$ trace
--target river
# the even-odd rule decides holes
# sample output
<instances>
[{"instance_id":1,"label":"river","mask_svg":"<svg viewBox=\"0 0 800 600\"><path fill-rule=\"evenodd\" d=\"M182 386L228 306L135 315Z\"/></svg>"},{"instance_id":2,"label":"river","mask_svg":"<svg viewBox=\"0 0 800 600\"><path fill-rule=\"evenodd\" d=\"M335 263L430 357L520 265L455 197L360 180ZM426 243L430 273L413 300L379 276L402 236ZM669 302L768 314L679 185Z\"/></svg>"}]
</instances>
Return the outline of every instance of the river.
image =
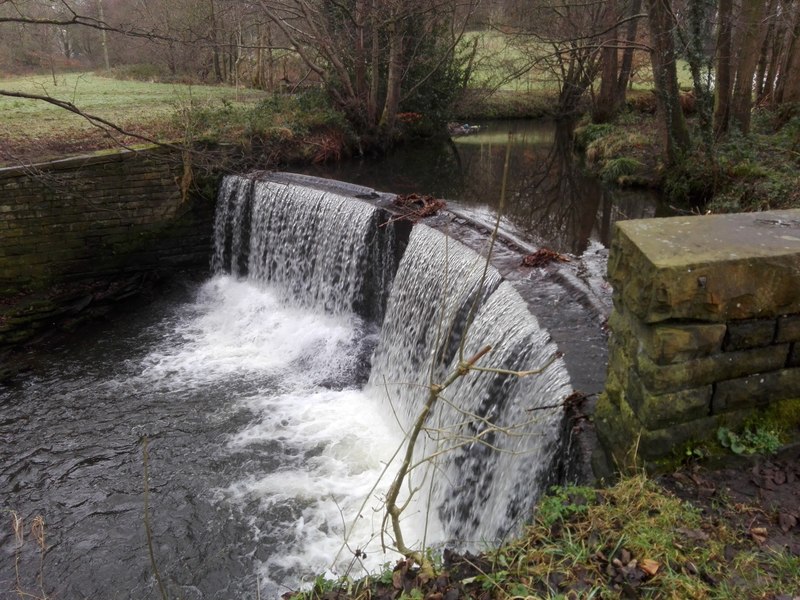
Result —
<instances>
[{"instance_id":1,"label":"river","mask_svg":"<svg viewBox=\"0 0 800 600\"><path fill-rule=\"evenodd\" d=\"M0 533L0 597L111 598L159 598L156 573L160 573L172 597L218 599L273 597L331 568L338 574L360 572L354 553L374 537L380 522L380 502L372 488L404 437L386 407L364 388L378 328L348 311L328 312L286 301L286 288L221 273L173 282L154 302L133 304L122 316L81 329L80 334L38 349L34 367L0 389L0 503L4 521ZM417 192L455 199L458 205L488 218L496 207L507 142L512 144L506 223L521 235L560 251L580 254L592 243L607 243L612 222L625 217L654 216L659 209L653 196L608 192L582 173L563 133L550 123L501 122L484 125L477 135L405 148L379 161L349 161L311 172L401 193ZM382 553L374 538L364 565L373 569L396 556ZM430 523L410 509L409 530L422 536ZM145 512L144 439L148 441L149 512ZM150 561L146 532L149 523L155 561ZM344 531L351 532L350 547L343 546Z\"/></svg>"}]
</instances>

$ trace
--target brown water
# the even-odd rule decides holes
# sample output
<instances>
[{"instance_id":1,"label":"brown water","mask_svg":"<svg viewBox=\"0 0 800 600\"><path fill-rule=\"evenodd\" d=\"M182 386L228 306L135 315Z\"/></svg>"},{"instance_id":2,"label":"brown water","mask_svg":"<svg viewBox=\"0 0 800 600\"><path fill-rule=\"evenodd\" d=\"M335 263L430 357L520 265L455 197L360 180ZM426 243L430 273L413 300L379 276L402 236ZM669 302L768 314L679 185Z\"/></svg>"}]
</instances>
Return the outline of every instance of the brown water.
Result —
<instances>
[{"instance_id":1,"label":"brown water","mask_svg":"<svg viewBox=\"0 0 800 600\"><path fill-rule=\"evenodd\" d=\"M591 239L609 245L613 223L619 220L669 215L669 209L660 203L658 195L651 190L628 190L610 189L597 178L588 174L574 151L570 124L562 122L514 120L482 122L478 133L452 139L430 140L403 147L381 159L350 160L335 164L309 167L302 172L350 182L400 194L416 193L433 195L490 215L499 205L506 151L510 144L509 169L504 216L509 223L534 244L547 246L559 251L582 255Z\"/></svg>"}]
</instances>

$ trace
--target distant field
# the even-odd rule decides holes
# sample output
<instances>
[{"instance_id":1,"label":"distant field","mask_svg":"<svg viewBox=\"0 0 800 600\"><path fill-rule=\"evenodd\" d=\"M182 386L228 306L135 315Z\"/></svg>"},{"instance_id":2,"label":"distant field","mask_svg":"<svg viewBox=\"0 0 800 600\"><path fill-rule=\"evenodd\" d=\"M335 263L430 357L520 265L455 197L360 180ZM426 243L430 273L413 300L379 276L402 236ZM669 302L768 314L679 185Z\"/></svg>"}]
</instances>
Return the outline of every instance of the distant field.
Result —
<instances>
[{"instance_id":1,"label":"distant field","mask_svg":"<svg viewBox=\"0 0 800 600\"><path fill-rule=\"evenodd\" d=\"M251 103L265 97L265 92L221 86L167 84L117 80L88 73L71 73L56 76L56 82L50 75L41 75L7 78L0 77L0 89L47 96L71 102L84 111L111 121L126 129L160 139L173 138L180 135L180 120L173 117L180 108L191 105L202 105L220 107L225 103L238 104ZM91 148L112 146L116 143L81 117L42 101L12 98L0 96L0 162L9 160L1 154L29 154L31 149L39 148L42 156Z\"/></svg>"},{"instance_id":2,"label":"distant field","mask_svg":"<svg viewBox=\"0 0 800 600\"><path fill-rule=\"evenodd\" d=\"M553 73L548 71L544 60L529 70L525 70L526 65L530 64L533 55L546 55L551 49L543 47L534 48L528 56L519 48L509 44L509 38L500 32L470 32L465 35L464 46L470 49L477 38L476 54L471 82L472 88L490 87L509 92L549 92L558 89L558 83ZM644 52L639 52L639 66L633 76L633 89L648 90L653 88L652 73L648 58ZM679 60L677 65L679 84L683 89L692 89L692 80L688 65L685 61ZM509 80L505 79L513 73L519 73L518 77Z\"/></svg>"}]
</instances>

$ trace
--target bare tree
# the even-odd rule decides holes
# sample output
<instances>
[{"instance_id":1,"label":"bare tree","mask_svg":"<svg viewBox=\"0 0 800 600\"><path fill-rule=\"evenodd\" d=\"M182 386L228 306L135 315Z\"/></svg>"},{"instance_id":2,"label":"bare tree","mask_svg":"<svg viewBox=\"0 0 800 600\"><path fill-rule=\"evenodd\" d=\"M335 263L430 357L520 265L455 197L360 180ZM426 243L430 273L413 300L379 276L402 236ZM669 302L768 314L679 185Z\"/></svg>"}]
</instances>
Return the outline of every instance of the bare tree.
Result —
<instances>
[{"instance_id":1,"label":"bare tree","mask_svg":"<svg viewBox=\"0 0 800 600\"><path fill-rule=\"evenodd\" d=\"M317 0L259 0L259 4L266 16L297 53L308 70L322 81L335 103L359 130L373 133L379 137L392 136L399 108L427 86L435 86L438 79L446 78L453 67L457 48L475 4L474 0L348 0L340 2L324 2Z\"/></svg>"},{"instance_id":2,"label":"bare tree","mask_svg":"<svg viewBox=\"0 0 800 600\"><path fill-rule=\"evenodd\" d=\"M675 37L676 21L670 0L647 0L648 18L651 42L651 59L659 120L662 138L662 146L665 150L665 157L668 164L673 165L678 163L691 147L691 140L680 102L680 93L677 76Z\"/></svg>"}]
</instances>

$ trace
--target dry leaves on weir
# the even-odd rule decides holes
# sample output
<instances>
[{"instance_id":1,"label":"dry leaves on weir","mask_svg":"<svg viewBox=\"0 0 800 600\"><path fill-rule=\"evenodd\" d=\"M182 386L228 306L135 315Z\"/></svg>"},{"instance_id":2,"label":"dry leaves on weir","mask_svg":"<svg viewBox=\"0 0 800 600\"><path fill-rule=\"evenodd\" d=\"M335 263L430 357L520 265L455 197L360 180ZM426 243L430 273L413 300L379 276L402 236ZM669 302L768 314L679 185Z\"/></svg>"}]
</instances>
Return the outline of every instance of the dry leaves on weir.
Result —
<instances>
[{"instance_id":1,"label":"dry leaves on weir","mask_svg":"<svg viewBox=\"0 0 800 600\"><path fill-rule=\"evenodd\" d=\"M528 267L541 267L555 261L562 262L568 262L571 260L566 256L544 247L531 254L525 256L522 261L522 265Z\"/></svg>"},{"instance_id":2,"label":"dry leaves on weir","mask_svg":"<svg viewBox=\"0 0 800 600\"><path fill-rule=\"evenodd\" d=\"M422 218L432 216L437 214L439 210L446 208L446 202L429 195L422 195L415 193L405 195L398 195L393 202L394 206L404 209L404 214L400 218L414 222Z\"/></svg>"}]
</instances>

